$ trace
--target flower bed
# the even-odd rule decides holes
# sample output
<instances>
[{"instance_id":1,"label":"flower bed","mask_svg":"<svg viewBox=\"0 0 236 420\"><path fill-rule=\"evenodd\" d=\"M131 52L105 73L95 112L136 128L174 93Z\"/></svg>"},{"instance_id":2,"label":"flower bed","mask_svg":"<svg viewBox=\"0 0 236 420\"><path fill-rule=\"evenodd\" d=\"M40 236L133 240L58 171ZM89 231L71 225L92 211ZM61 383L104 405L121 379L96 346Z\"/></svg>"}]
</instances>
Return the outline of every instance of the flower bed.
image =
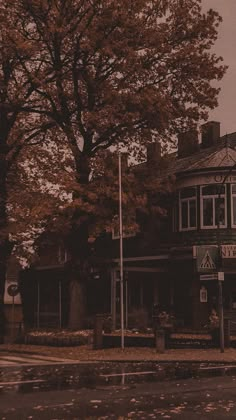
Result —
<instances>
[{"instance_id":1,"label":"flower bed","mask_svg":"<svg viewBox=\"0 0 236 420\"><path fill-rule=\"evenodd\" d=\"M25 334L24 339L25 344L45 345L56 346L77 346L86 344L90 344L92 341L92 330L84 330L72 331L68 330L50 331L34 330L36 331L31 331Z\"/></svg>"}]
</instances>

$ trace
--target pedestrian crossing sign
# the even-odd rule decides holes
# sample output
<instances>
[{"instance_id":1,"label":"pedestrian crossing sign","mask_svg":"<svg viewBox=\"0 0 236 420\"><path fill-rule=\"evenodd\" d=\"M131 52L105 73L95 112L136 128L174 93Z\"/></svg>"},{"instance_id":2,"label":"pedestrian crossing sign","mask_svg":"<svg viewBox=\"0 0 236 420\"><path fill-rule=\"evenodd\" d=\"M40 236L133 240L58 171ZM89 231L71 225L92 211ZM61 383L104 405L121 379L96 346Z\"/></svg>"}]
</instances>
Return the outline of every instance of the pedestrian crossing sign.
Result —
<instances>
[{"instance_id":1,"label":"pedestrian crossing sign","mask_svg":"<svg viewBox=\"0 0 236 420\"><path fill-rule=\"evenodd\" d=\"M214 246L197 246L196 249L196 253L197 271L203 273L211 273L216 271L217 269L218 251L218 247Z\"/></svg>"}]
</instances>

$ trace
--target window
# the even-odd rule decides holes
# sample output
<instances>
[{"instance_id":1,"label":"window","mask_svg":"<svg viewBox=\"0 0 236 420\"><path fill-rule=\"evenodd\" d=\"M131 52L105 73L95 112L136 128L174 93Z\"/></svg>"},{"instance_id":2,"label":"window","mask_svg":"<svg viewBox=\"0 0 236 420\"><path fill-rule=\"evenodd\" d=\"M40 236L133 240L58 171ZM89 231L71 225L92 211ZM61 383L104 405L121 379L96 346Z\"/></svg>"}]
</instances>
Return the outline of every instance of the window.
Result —
<instances>
[{"instance_id":1,"label":"window","mask_svg":"<svg viewBox=\"0 0 236 420\"><path fill-rule=\"evenodd\" d=\"M201 186L201 228L209 228L226 227L226 206L225 185L219 185L211 184L213 185Z\"/></svg>"},{"instance_id":2,"label":"window","mask_svg":"<svg viewBox=\"0 0 236 420\"><path fill-rule=\"evenodd\" d=\"M232 184L234 185L231 185L231 219L232 227L236 227L236 184Z\"/></svg>"},{"instance_id":3,"label":"window","mask_svg":"<svg viewBox=\"0 0 236 420\"><path fill-rule=\"evenodd\" d=\"M195 186L190 188L186 188L180 191L179 195L180 211L180 230L189 230L196 229L196 190Z\"/></svg>"}]
</instances>

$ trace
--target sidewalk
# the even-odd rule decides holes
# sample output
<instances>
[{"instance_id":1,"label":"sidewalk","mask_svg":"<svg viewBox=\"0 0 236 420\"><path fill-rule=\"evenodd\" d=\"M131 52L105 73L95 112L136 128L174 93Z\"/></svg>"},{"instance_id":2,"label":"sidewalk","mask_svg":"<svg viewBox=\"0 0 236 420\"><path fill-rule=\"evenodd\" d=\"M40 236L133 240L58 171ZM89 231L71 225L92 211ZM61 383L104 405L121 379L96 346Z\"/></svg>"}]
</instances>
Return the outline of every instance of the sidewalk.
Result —
<instances>
[{"instance_id":1,"label":"sidewalk","mask_svg":"<svg viewBox=\"0 0 236 420\"><path fill-rule=\"evenodd\" d=\"M84 345L73 347L59 347L17 344L0 344L0 358L1 356L1 352L18 352L36 354L72 359L83 362L98 361L172 361L191 362L195 361L223 363L236 363L236 349L234 348L225 349L225 353L221 353L219 349L168 349L163 354L157 353L154 348L139 347L130 347L123 350L119 348L97 350L93 350L92 345Z\"/></svg>"}]
</instances>

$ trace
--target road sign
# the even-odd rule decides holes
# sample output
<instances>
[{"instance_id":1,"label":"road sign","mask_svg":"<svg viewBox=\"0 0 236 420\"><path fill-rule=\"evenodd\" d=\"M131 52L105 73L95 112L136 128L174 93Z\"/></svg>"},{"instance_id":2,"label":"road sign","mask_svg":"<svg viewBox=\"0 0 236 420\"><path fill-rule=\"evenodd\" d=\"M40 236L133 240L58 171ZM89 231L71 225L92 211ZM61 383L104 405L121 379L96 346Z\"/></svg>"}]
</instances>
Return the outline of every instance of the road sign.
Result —
<instances>
[{"instance_id":1,"label":"road sign","mask_svg":"<svg viewBox=\"0 0 236 420\"><path fill-rule=\"evenodd\" d=\"M218 281L224 281L224 272L218 272Z\"/></svg>"},{"instance_id":2,"label":"road sign","mask_svg":"<svg viewBox=\"0 0 236 420\"><path fill-rule=\"evenodd\" d=\"M9 295L9 296L13 297L17 296L17 295L19 292L18 285L16 284L12 284L8 286L7 291Z\"/></svg>"},{"instance_id":3,"label":"road sign","mask_svg":"<svg viewBox=\"0 0 236 420\"><path fill-rule=\"evenodd\" d=\"M216 280L218 279L218 275L217 273L214 273L210 274L200 274L200 281L212 280Z\"/></svg>"},{"instance_id":4,"label":"road sign","mask_svg":"<svg viewBox=\"0 0 236 420\"><path fill-rule=\"evenodd\" d=\"M224 281L224 272L216 272L218 273L204 274L200 274L200 281L214 280L223 281Z\"/></svg>"},{"instance_id":5,"label":"road sign","mask_svg":"<svg viewBox=\"0 0 236 420\"><path fill-rule=\"evenodd\" d=\"M218 254L218 247L209 245L210 246L196 246L196 255L197 271L203 273L210 273L215 272L217 268Z\"/></svg>"}]
</instances>

